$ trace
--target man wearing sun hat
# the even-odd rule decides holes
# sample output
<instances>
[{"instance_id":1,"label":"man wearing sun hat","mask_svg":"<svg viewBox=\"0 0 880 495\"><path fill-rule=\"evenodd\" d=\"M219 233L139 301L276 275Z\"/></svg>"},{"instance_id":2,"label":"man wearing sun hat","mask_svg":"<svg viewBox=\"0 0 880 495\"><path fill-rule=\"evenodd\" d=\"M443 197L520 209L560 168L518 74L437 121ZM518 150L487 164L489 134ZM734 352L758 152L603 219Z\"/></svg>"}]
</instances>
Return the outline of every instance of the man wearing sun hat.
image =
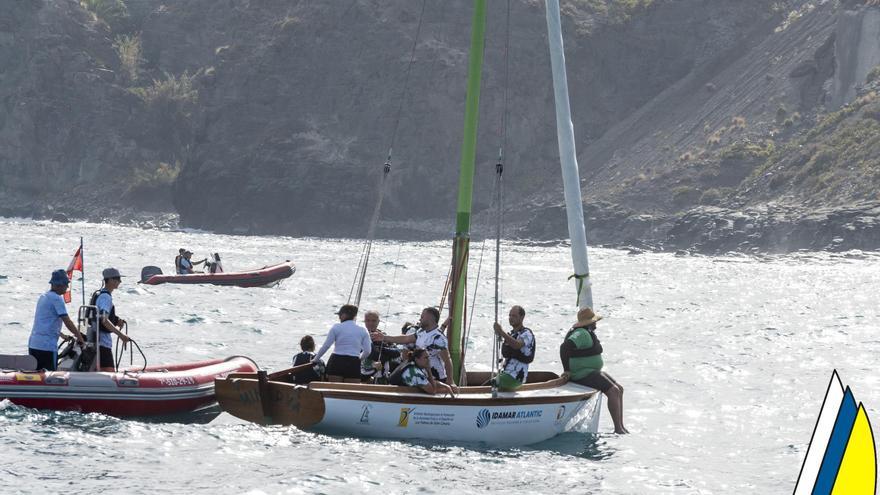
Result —
<instances>
[{"instance_id":1,"label":"man wearing sun hat","mask_svg":"<svg viewBox=\"0 0 880 495\"><path fill-rule=\"evenodd\" d=\"M599 390L606 395L608 402L608 409L615 428L615 433L622 434L628 432L623 423L623 388L608 374L602 370L604 363L602 357L603 349L595 333L597 322L603 318L595 314L591 308L582 308L577 315L577 321L566 335L563 343L560 347L560 356L564 371L563 375L573 382Z\"/></svg>"},{"instance_id":2,"label":"man wearing sun hat","mask_svg":"<svg viewBox=\"0 0 880 495\"><path fill-rule=\"evenodd\" d=\"M37 369L56 370L57 366L57 354L58 340L61 334L61 326L62 322L80 343L84 343L84 338L68 315L62 296L67 290L70 281L66 273L62 268L52 272L50 283L51 289L39 297L36 307L32 331L28 342L29 354L37 359Z\"/></svg>"}]
</instances>

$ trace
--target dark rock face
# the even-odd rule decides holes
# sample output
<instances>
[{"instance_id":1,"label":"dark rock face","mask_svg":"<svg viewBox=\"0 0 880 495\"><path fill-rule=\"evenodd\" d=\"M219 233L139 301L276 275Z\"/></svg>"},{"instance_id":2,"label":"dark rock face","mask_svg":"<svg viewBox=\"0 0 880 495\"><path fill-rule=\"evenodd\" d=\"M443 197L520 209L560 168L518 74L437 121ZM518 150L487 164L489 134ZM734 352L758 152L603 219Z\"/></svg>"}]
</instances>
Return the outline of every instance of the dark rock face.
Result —
<instances>
[{"instance_id":1,"label":"dark rock face","mask_svg":"<svg viewBox=\"0 0 880 495\"><path fill-rule=\"evenodd\" d=\"M52 218L174 223L166 214L178 212L181 225L234 233L363 236L378 193L384 159L393 148L392 170L383 186L384 235L422 238L448 233L456 202L471 11L470 0L428 1L423 15L420 1L291 2L287 0L129 1L126 17L105 23L73 0L15 1L0 12L0 194L0 214ZM708 251L817 247L870 246L873 227L849 218L863 207L841 203L817 217L777 200L781 192L797 198L797 191L758 173L772 150L766 135L792 137L796 130L780 131L765 117L787 104L787 111L818 112L835 69L835 9L830 3L801 11L800 21L779 32L785 11L772 12L765 0L660 0L624 15L595 8L608 2L563 1L570 88L584 184L588 238L600 244L677 249L696 246ZM475 219L488 218L502 116L506 121L505 178L509 235L537 239L566 238L543 2L512 1L509 47L504 24L506 2L490 2L483 76L474 201ZM142 51L134 77L116 47L121 36L138 37ZM761 234L760 240L739 226L741 215ZM794 0L775 4L794 9L806 4ZM735 134L743 149L730 151ZM774 207L790 212L781 221Z\"/></svg>"},{"instance_id":2,"label":"dark rock face","mask_svg":"<svg viewBox=\"0 0 880 495\"><path fill-rule=\"evenodd\" d=\"M174 202L184 224L233 232L338 235L364 235L386 152L394 140L393 168L382 214L388 221L451 216L455 203L470 24L470 2L460 0L427 6L408 83L404 88L411 49L420 18L419 2L397 1L378 6L362 2L291 6L286 2L261 3L259 8L208 8L208 1L179 4L151 16L143 31L150 34L153 18L178 36L176 53L165 38L145 41L147 55L154 52L160 64L192 71L209 66L210 78L203 79L195 141L175 188ZM607 26L597 23L590 32L570 37L572 99L584 137L597 136L700 63L737 42L741 26L753 22L763 14L747 6L684 1L658 7L631 24ZM514 197L528 196L542 190L559 190L553 107L543 12L533 2L513 2L506 181ZM487 207L498 142L497 129L503 110L504 11L490 5L481 112L475 209ZM577 9L569 9L566 29L574 33L595 18ZM204 24L221 27L200 40L184 32L197 26L196 17ZM251 26L255 36L234 36L240 26Z\"/></svg>"}]
</instances>

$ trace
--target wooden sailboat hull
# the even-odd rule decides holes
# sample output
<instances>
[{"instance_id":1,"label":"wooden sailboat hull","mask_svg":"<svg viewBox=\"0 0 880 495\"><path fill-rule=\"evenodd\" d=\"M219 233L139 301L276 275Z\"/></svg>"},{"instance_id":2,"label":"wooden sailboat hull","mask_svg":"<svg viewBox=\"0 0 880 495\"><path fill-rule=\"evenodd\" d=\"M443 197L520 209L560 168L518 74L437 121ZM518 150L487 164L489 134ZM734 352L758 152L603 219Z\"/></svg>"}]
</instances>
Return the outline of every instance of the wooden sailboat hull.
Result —
<instances>
[{"instance_id":1,"label":"wooden sailboat hull","mask_svg":"<svg viewBox=\"0 0 880 495\"><path fill-rule=\"evenodd\" d=\"M566 431L579 430L595 432L600 401L598 391L558 379L525 385L520 391L500 393L493 398L489 387L463 387L457 397L427 395L419 390L407 387L315 382L306 387L278 380L269 380L261 384L254 374L236 374L216 381L215 388L220 407L235 416L255 423L293 425L305 430L361 437L440 440L447 442L478 442L499 446L528 445L546 440Z\"/></svg>"}]
</instances>

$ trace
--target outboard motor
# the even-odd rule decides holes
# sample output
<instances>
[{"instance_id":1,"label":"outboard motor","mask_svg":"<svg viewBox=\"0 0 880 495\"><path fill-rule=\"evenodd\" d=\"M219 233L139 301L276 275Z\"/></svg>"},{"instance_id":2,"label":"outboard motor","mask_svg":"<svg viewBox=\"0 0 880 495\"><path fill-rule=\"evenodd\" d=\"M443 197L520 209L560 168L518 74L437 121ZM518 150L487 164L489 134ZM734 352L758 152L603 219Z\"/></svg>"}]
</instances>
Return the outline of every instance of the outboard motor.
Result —
<instances>
[{"instance_id":1,"label":"outboard motor","mask_svg":"<svg viewBox=\"0 0 880 495\"><path fill-rule=\"evenodd\" d=\"M82 359L83 353L82 349L75 340L71 340L64 345L62 349L58 354L57 371L79 371L80 363Z\"/></svg>"},{"instance_id":2,"label":"outboard motor","mask_svg":"<svg viewBox=\"0 0 880 495\"><path fill-rule=\"evenodd\" d=\"M86 346L79 347L74 341L74 346L79 348L80 354L75 362L75 368L71 371L91 371L96 362L98 351L98 342L97 321L96 317L97 313L97 306L84 305L79 308L77 322L80 332L87 328L86 335ZM90 317L95 317L95 325L90 324Z\"/></svg>"},{"instance_id":3,"label":"outboard motor","mask_svg":"<svg viewBox=\"0 0 880 495\"><path fill-rule=\"evenodd\" d=\"M142 268L140 282L144 283L152 277L156 275L161 275L163 274L162 270L158 267L154 266L146 266Z\"/></svg>"}]
</instances>

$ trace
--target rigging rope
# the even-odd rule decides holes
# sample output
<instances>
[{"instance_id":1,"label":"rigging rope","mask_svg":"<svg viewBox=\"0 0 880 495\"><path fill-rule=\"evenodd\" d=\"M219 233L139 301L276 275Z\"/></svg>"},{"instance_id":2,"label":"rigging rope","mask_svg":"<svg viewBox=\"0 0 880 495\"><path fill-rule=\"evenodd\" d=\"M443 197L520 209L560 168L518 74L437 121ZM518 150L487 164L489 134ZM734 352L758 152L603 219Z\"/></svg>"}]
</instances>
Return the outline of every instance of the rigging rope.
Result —
<instances>
[{"instance_id":1,"label":"rigging rope","mask_svg":"<svg viewBox=\"0 0 880 495\"><path fill-rule=\"evenodd\" d=\"M501 233L503 221L503 187L504 151L506 147L506 130L508 118L509 66L510 26L510 0L507 3L505 38L505 64L503 110L502 114L500 131L501 135L498 161L496 165L496 177L495 200L497 211L496 237L495 278L495 323L499 323L499 307L501 302L500 279L501 245ZM497 377L499 373L500 355L499 347L501 342L493 330L492 375L491 383L493 396L497 395Z\"/></svg>"},{"instance_id":2,"label":"rigging rope","mask_svg":"<svg viewBox=\"0 0 880 495\"><path fill-rule=\"evenodd\" d=\"M401 96L398 100L398 104L387 157L383 167L383 172L377 200L369 226L367 238L358 266L347 303L359 306L361 299L371 252L372 245L384 195L386 180L392 165L393 149L399 127L404 102L408 93L409 80L422 25L427 0L423 0L419 20L410 55L410 59L406 71Z\"/></svg>"},{"instance_id":3,"label":"rigging rope","mask_svg":"<svg viewBox=\"0 0 880 495\"><path fill-rule=\"evenodd\" d=\"M405 74L403 90L401 97L398 102L398 108L396 114L395 122L389 147L388 162L390 163L397 132L398 131L403 105L408 93L408 85L412 67L414 63L415 54L419 38L424 16L425 8L427 0L423 0L417 28L411 51L410 60Z\"/></svg>"}]
</instances>

